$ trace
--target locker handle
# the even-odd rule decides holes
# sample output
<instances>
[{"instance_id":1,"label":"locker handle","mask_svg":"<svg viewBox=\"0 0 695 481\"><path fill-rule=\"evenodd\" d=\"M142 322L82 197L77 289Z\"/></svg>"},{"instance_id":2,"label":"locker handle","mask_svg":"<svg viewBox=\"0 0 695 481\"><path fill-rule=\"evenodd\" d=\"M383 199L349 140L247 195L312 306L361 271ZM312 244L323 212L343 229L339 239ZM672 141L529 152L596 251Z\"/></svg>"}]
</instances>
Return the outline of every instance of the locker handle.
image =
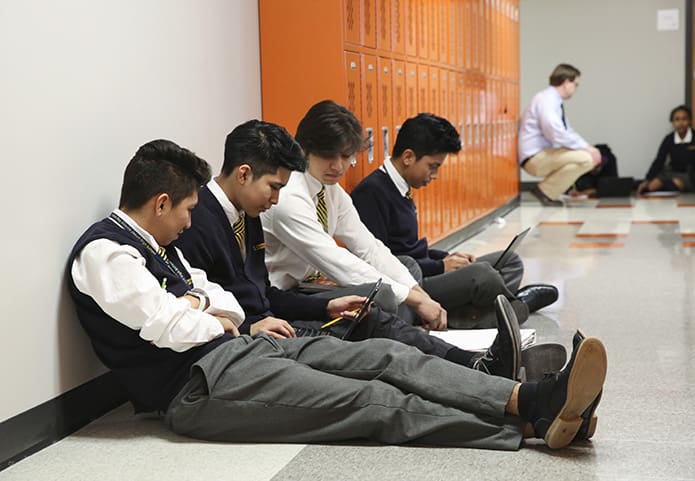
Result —
<instances>
[{"instance_id":1,"label":"locker handle","mask_svg":"<svg viewBox=\"0 0 695 481\"><path fill-rule=\"evenodd\" d=\"M383 158L385 159L389 157L389 128L385 126L383 128L382 126L383 142L383 154L384 154Z\"/></svg>"},{"instance_id":2,"label":"locker handle","mask_svg":"<svg viewBox=\"0 0 695 481\"><path fill-rule=\"evenodd\" d=\"M372 164L374 160L374 149L373 132L373 128L366 128L367 140L366 138L367 146L367 160L369 164Z\"/></svg>"}]
</instances>

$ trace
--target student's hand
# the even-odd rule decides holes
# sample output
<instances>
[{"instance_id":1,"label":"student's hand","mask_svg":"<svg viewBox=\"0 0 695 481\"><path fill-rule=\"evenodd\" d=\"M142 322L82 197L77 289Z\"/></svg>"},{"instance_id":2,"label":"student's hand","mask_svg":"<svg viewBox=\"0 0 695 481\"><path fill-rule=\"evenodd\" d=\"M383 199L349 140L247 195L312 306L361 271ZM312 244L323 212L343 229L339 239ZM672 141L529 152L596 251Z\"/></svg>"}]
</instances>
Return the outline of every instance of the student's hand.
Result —
<instances>
[{"instance_id":1,"label":"student's hand","mask_svg":"<svg viewBox=\"0 0 695 481\"><path fill-rule=\"evenodd\" d=\"M218 316L214 317L219 321L222 326L224 331L230 333L236 337L240 336L238 329L234 323L229 319L224 317Z\"/></svg>"},{"instance_id":2,"label":"student's hand","mask_svg":"<svg viewBox=\"0 0 695 481\"><path fill-rule=\"evenodd\" d=\"M471 264L476 261L473 255L461 253L456 252L449 255L443 259L444 267L444 272L450 272L466 266Z\"/></svg>"},{"instance_id":3,"label":"student's hand","mask_svg":"<svg viewBox=\"0 0 695 481\"><path fill-rule=\"evenodd\" d=\"M429 330L445 330L447 327L447 312L440 304L432 299L418 286L412 289L406 301L407 304L413 308L422 321L425 328Z\"/></svg>"},{"instance_id":4,"label":"student's hand","mask_svg":"<svg viewBox=\"0 0 695 481\"><path fill-rule=\"evenodd\" d=\"M338 317L342 317L349 318L355 315L354 311L359 309L366 299L366 297L353 295L332 299L328 302L326 310L327 311L328 319L332 320Z\"/></svg>"},{"instance_id":5,"label":"student's hand","mask_svg":"<svg viewBox=\"0 0 695 481\"><path fill-rule=\"evenodd\" d=\"M594 162L594 167L597 167L601 162L601 154L599 150L595 147L590 145L591 146L587 146L585 150L587 150L590 154Z\"/></svg>"},{"instance_id":6,"label":"student's hand","mask_svg":"<svg viewBox=\"0 0 695 481\"><path fill-rule=\"evenodd\" d=\"M637 188L637 194L642 194L643 192L648 190L648 180L643 180L645 181L641 182Z\"/></svg>"},{"instance_id":7,"label":"student's hand","mask_svg":"<svg viewBox=\"0 0 695 481\"><path fill-rule=\"evenodd\" d=\"M275 338L282 339L296 337L295 331L287 321L269 316L255 323L250 326L250 334L253 336L261 332L263 332L269 336Z\"/></svg>"}]
</instances>

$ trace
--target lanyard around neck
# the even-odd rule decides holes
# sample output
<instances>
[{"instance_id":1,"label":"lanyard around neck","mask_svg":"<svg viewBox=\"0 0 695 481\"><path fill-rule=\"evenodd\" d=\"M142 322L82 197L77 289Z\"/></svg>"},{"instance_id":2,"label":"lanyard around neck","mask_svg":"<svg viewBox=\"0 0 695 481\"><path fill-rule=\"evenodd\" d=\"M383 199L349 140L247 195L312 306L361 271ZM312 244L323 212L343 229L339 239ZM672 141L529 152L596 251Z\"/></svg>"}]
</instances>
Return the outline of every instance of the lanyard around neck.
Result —
<instances>
[{"instance_id":1,"label":"lanyard around neck","mask_svg":"<svg viewBox=\"0 0 695 481\"><path fill-rule=\"evenodd\" d=\"M154 249L150 243L145 239L126 222L115 213L111 213L109 218L113 220L128 233L137 240L152 254L157 258L157 260L175 274L187 284L192 287L193 283L191 277L186 277L181 270L166 257Z\"/></svg>"}]
</instances>

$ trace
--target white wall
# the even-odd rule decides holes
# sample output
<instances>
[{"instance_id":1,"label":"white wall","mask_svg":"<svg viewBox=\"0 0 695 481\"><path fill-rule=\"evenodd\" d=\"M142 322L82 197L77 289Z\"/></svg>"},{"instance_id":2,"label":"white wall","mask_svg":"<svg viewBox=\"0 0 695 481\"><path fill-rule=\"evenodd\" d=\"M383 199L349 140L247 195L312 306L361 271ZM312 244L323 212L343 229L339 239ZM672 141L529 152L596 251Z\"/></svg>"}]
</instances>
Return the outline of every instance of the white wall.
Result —
<instances>
[{"instance_id":1,"label":"white wall","mask_svg":"<svg viewBox=\"0 0 695 481\"><path fill-rule=\"evenodd\" d=\"M0 135L2 174L2 231L0 251L2 305L2 325L0 422L46 401L104 372L75 317L65 286L64 273L67 256L74 241L87 226L107 214L117 203L123 169L139 145L155 138L168 138L194 151L211 163L215 172L221 165L224 137L240 121L261 116L257 1L253 0L1 0L0 5Z\"/></svg>"},{"instance_id":2,"label":"white wall","mask_svg":"<svg viewBox=\"0 0 695 481\"><path fill-rule=\"evenodd\" d=\"M587 0L577 1L539 0L520 0L521 60L521 109L525 108L535 93L548 85L549 74L558 63L571 63L582 71L580 86L573 98L565 103L565 110L572 125L589 143L607 143L618 157L619 175L642 178L655 155L660 141L672 129L667 118L672 107L685 102L685 0ZM657 9L680 9L680 29L670 32L657 32ZM522 180L534 179L523 172Z\"/></svg>"}]
</instances>

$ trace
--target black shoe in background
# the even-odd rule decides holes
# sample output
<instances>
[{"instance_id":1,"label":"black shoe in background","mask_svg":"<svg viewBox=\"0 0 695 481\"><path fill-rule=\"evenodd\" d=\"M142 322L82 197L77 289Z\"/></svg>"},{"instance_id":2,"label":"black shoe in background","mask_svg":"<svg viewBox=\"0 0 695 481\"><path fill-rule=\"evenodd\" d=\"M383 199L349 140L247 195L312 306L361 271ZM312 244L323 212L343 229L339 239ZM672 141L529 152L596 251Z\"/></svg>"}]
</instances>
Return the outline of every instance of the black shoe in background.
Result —
<instances>
[{"instance_id":1,"label":"black shoe in background","mask_svg":"<svg viewBox=\"0 0 695 481\"><path fill-rule=\"evenodd\" d=\"M519 289L516 294L516 297L527 305L530 313L534 312L555 302L558 298L559 293L556 287L548 284L530 284Z\"/></svg>"},{"instance_id":2,"label":"black shoe in background","mask_svg":"<svg viewBox=\"0 0 695 481\"><path fill-rule=\"evenodd\" d=\"M472 368L489 374L503 377L514 380L518 379L521 359L521 340L517 318L512 307L509 302L503 295L499 295L494 301L498 325L498 333L494 341L485 353L474 359Z\"/></svg>"},{"instance_id":3,"label":"black shoe in background","mask_svg":"<svg viewBox=\"0 0 695 481\"><path fill-rule=\"evenodd\" d=\"M531 188L530 192L540 201L543 206L552 207L561 207L564 205L562 201L558 200L554 200L550 198L544 193L540 189L537 184Z\"/></svg>"}]
</instances>

